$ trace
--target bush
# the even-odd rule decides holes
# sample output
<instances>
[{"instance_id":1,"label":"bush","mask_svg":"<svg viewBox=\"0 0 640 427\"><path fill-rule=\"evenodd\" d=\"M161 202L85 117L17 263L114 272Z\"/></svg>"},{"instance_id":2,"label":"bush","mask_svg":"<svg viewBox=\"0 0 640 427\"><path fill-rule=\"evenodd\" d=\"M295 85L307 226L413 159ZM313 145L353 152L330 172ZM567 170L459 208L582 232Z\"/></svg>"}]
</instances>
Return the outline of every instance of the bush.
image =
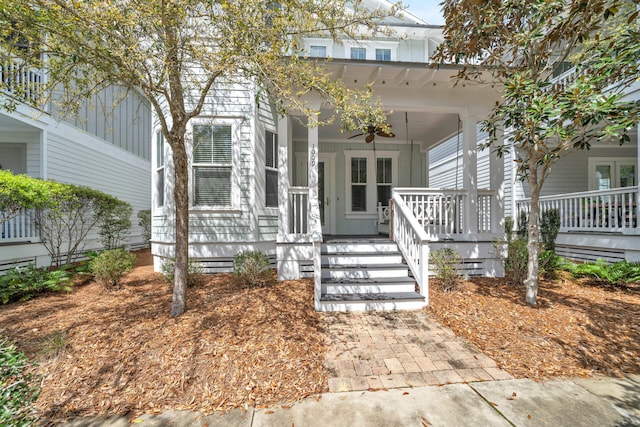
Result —
<instances>
[{"instance_id":1,"label":"bush","mask_svg":"<svg viewBox=\"0 0 640 427\"><path fill-rule=\"evenodd\" d=\"M581 278L586 277L603 283L612 286L623 286L629 283L640 281L640 263L634 262L621 261L613 264L608 264L599 259L594 263L588 263L580 264L568 262L563 265L563 268L568 271L575 278Z\"/></svg>"},{"instance_id":2,"label":"bush","mask_svg":"<svg viewBox=\"0 0 640 427\"><path fill-rule=\"evenodd\" d=\"M125 240L131 226L131 222L132 208L128 203L118 200L104 207L100 215L99 226L99 231L98 233L101 237L101 241L105 249L110 250L118 248L122 246Z\"/></svg>"},{"instance_id":3,"label":"bush","mask_svg":"<svg viewBox=\"0 0 640 427\"><path fill-rule=\"evenodd\" d=\"M505 278L510 282L516 285L523 285L527 275L527 270L528 258L527 241L517 238L508 243L507 248L507 255L502 260L505 272Z\"/></svg>"},{"instance_id":4,"label":"bush","mask_svg":"<svg viewBox=\"0 0 640 427\"><path fill-rule=\"evenodd\" d=\"M71 275L67 271L59 270L49 271L48 269L36 268L33 263L29 263L26 267L16 267L10 270L0 277L0 298L3 304L17 300L24 301L30 299L35 295L47 291L70 291L72 286L70 279Z\"/></svg>"},{"instance_id":5,"label":"bush","mask_svg":"<svg viewBox=\"0 0 640 427\"><path fill-rule=\"evenodd\" d=\"M234 258L234 273L240 280L244 286L252 287L257 286L265 286L268 282L270 278L270 264L268 256L264 253L260 251L241 251Z\"/></svg>"},{"instance_id":6,"label":"bush","mask_svg":"<svg viewBox=\"0 0 640 427\"><path fill-rule=\"evenodd\" d=\"M504 221L505 233L505 238L507 243L511 242L513 240L514 228L515 223L514 222L513 218L509 216L507 216Z\"/></svg>"},{"instance_id":7,"label":"bush","mask_svg":"<svg viewBox=\"0 0 640 427\"><path fill-rule=\"evenodd\" d=\"M518 222L517 227L517 237L521 239L527 239L528 237L528 215L526 211L522 210L521 210L519 214Z\"/></svg>"},{"instance_id":8,"label":"bush","mask_svg":"<svg viewBox=\"0 0 640 427\"><path fill-rule=\"evenodd\" d=\"M462 278L458 270L458 267L462 260L459 254L451 248L445 247L432 252L430 256L430 261L436 277L439 281L444 291L447 292L453 291L458 289Z\"/></svg>"},{"instance_id":9,"label":"bush","mask_svg":"<svg viewBox=\"0 0 640 427\"><path fill-rule=\"evenodd\" d=\"M14 345L10 345L5 339L0 338L0 425L7 426L28 426L34 423L34 415L30 405L37 399L39 392L38 382L28 371L33 366L22 352L17 351Z\"/></svg>"},{"instance_id":10,"label":"bush","mask_svg":"<svg viewBox=\"0 0 640 427\"><path fill-rule=\"evenodd\" d=\"M542 250L539 254L538 262L539 268L539 274L549 279L557 279L557 272L562 266L564 261L562 257L558 256L554 250Z\"/></svg>"},{"instance_id":11,"label":"bush","mask_svg":"<svg viewBox=\"0 0 640 427\"><path fill-rule=\"evenodd\" d=\"M191 287L196 285L198 277L203 274L203 266L199 262L189 259L188 261L187 286ZM167 283L173 284L175 276L175 260L172 258L163 261L161 269Z\"/></svg>"},{"instance_id":12,"label":"bush","mask_svg":"<svg viewBox=\"0 0 640 427\"><path fill-rule=\"evenodd\" d=\"M142 210L138 211L137 215L138 219L138 225L142 227L143 231L143 236L145 240L145 244L148 245L150 244L151 236L151 210Z\"/></svg>"},{"instance_id":13,"label":"bush","mask_svg":"<svg viewBox=\"0 0 640 427\"><path fill-rule=\"evenodd\" d=\"M545 251L555 251L555 243L560 227L560 219L559 210L554 208L542 212L540 224L540 230L541 242Z\"/></svg>"},{"instance_id":14,"label":"bush","mask_svg":"<svg viewBox=\"0 0 640 427\"><path fill-rule=\"evenodd\" d=\"M91 271L94 275L96 280L106 288L117 287L121 278L128 272L132 270L136 259L135 255L122 249L106 250L101 253L89 263Z\"/></svg>"}]
</instances>

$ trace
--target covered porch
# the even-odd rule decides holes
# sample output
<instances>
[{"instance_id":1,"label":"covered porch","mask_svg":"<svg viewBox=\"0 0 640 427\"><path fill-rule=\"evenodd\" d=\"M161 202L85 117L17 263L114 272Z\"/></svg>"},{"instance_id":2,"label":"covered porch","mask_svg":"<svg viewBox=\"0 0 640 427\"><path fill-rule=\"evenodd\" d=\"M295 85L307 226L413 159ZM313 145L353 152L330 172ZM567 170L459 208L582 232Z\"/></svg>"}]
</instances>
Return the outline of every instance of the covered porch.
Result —
<instances>
[{"instance_id":1,"label":"covered porch","mask_svg":"<svg viewBox=\"0 0 640 427\"><path fill-rule=\"evenodd\" d=\"M339 124L324 127L302 126L295 117L281 117L278 129L279 201L279 225L277 243L278 276L281 280L299 278L304 271L313 272L316 285L316 310L351 309L347 307L327 306L327 284L335 278L326 276L334 265L359 264L346 258L350 252L357 259L360 253L383 252L374 245L342 248L341 258L332 262L323 236L368 236L375 234L387 235L401 256L395 262L409 269L408 277L415 282L416 293L422 298L420 306L428 304L429 252L445 245L453 246L465 260L475 262L475 274L501 274L500 269L495 265L491 242L503 233L504 201L504 162L492 155L489 188L479 188L477 155L478 124L489 112L498 97L497 91L488 85L454 85L452 78L456 69L431 69L422 64L372 64L347 62L331 65L343 81L370 83L389 112L388 124L394 137L376 136L368 142L361 136L340 132ZM457 133L463 153L460 165L462 178L459 188L429 188L429 149ZM363 295L352 292L347 298L370 301L355 309L389 309L368 291ZM370 261L359 269L368 281L373 276L367 267L376 261ZM333 303L340 298L331 296Z\"/></svg>"}]
</instances>

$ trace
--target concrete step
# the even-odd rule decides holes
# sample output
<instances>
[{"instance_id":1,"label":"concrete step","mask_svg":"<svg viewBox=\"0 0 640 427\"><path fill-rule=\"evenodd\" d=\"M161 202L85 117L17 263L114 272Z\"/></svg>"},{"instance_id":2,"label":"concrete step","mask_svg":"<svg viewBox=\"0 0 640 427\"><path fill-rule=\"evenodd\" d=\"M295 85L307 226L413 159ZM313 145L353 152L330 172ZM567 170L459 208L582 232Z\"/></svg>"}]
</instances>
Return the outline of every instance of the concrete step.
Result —
<instances>
[{"instance_id":1,"label":"concrete step","mask_svg":"<svg viewBox=\"0 0 640 427\"><path fill-rule=\"evenodd\" d=\"M397 263L389 264L346 265L342 264L333 264L333 265L322 263L322 279L358 279L381 278L395 278L408 276L408 268L406 265Z\"/></svg>"},{"instance_id":2,"label":"concrete step","mask_svg":"<svg viewBox=\"0 0 640 427\"><path fill-rule=\"evenodd\" d=\"M334 295L335 294L325 294L321 295L319 311L362 311L385 310L405 310L420 309L426 305L424 297L415 292L387 292L385 293L358 293Z\"/></svg>"},{"instance_id":3,"label":"concrete step","mask_svg":"<svg viewBox=\"0 0 640 427\"><path fill-rule=\"evenodd\" d=\"M328 294L362 294L385 293L410 292L414 292L416 283L414 279L407 277L400 277L398 278L355 279L326 279L322 281L322 292Z\"/></svg>"}]
</instances>

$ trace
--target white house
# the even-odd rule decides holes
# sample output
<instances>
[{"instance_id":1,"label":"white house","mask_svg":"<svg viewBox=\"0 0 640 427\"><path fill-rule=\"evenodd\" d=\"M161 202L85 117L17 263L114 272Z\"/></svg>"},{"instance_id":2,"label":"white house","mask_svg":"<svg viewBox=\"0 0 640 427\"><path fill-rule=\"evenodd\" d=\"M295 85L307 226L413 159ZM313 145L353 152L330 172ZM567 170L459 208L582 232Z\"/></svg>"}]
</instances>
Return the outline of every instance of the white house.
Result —
<instances>
[{"instance_id":1,"label":"white house","mask_svg":"<svg viewBox=\"0 0 640 427\"><path fill-rule=\"evenodd\" d=\"M218 85L200 116L190 122L190 257L201 262L208 271L229 271L235 254L242 250L261 250L270 255L282 280L313 275L316 286L315 305L317 310L345 310L415 308L427 304L428 252L444 245L453 246L463 257L469 274L503 274L492 253L492 242L502 230L504 203L504 161L490 160L491 175L480 184L477 172L477 123L488 115L500 94L492 85L470 84L454 85L455 66L429 67L430 57L442 39L442 30L408 13L385 22L396 31L396 38L383 37L337 44L324 38L304 39L304 46L311 57L332 57L327 65L335 78L356 89L370 84L388 111L392 135L381 130L375 122L363 135L340 133L339 126L307 127L300 124L301 116L279 117L251 84ZM156 268L173 255L174 221L171 178L173 174L171 157L158 129L153 142L153 220L152 251ZM429 190L429 149L460 131L463 156L460 160L461 179L457 188ZM394 207L391 221L388 208L390 198Z\"/></svg>"},{"instance_id":2,"label":"white house","mask_svg":"<svg viewBox=\"0 0 640 427\"><path fill-rule=\"evenodd\" d=\"M560 256L581 261L594 261L598 258L611 263L622 260L640 261L640 230L637 223L639 202L638 177L640 151L638 124L628 132L631 142L622 146L616 141L594 142L589 150L579 151L559 160L554 166L541 191L541 211L554 208L560 211L561 228L556 243L556 250ZM429 186L439 188L458 188L462 180L461 160L462 150L459 137L455 135L429 150ZM517 219L521 211L529 212L529 186L517 177L513 166L517 153L512 150L504 160L505 175L504 198L505 214ZM486 149L478 153L478 165L477 174L479 186L484 187L489 179L489 164L493 155ZM640 83L637 82L625 91L627 100L640 100ZM553 78L552 81L560 83L575 76L572 69ZM479 140L487 136L480 135Z\"/></svg>"},{"instance_id":3,"label":"white house","mask_svg":"<svg viewBox=\"0 0 640 427\"><path fill-rule=\"evenodd\" d=\"M53 103L44 107L43 111L30 107L19 99L15 111L0 110L0 168L44 179L87 186L110 194L130 203L133 208L132 222L133 226L127 244L132 247L138 247L145 243L137 218L137 212L151 207L150 177L151 171L151 112L148 102L133 92L127 94L112 86L82 106L79 118L71 120L60 120ZM26 212L0 226L0 271L33 261L39 266L49 266L50 260L29 215ZM17 62L0 64L0 77L8 84L6 93L0 93L0 97L15 97L11 84L29 83L34 90L30 92L16 91L22 96L37 96L38 86L46 77L40 70L27 70ZM99 237L94 232L87 243L87 249L100 247ZM113 108L114 100L123 97L123 101Z\"/></svg>"}]
</instances>

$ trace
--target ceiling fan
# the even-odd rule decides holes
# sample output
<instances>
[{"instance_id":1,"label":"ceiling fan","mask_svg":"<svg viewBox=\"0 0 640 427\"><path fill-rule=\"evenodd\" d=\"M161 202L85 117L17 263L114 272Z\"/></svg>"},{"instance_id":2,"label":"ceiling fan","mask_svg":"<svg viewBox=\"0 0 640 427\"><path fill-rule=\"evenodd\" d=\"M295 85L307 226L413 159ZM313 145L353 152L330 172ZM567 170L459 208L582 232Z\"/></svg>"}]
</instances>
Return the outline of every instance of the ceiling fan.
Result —
<instances>
[{"instance_id":1,"label":"ceiling fan","mask_svg":"<svg viewBox=\"0 0 640 427\"><path fill-rule=\"evenodd\" d=\"M394 138L395 134L390 131L384 130L392 127L389 125L384 126L369 125L366 131L349 137L348 139L350 139L365 135L366 135L365 142L370 143L374 141L376 135L382 137L390 138Z\"/></svg>"}]
</instances>

